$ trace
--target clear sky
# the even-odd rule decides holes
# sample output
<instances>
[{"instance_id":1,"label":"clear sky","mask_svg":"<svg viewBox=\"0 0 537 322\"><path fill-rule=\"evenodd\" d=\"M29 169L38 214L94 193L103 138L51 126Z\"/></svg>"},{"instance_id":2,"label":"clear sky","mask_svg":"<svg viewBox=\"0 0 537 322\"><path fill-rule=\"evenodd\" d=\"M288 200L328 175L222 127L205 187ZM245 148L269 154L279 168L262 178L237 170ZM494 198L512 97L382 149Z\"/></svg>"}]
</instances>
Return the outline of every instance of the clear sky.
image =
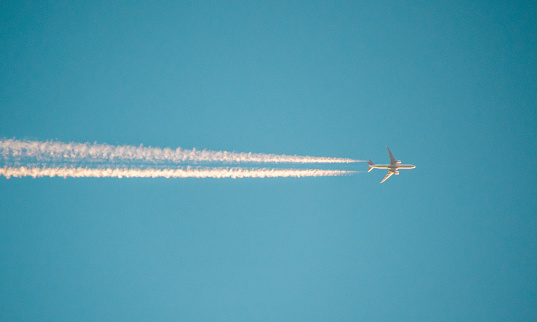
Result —
<instances>
[{"instance_id":1,"label":"clear sky","mask_svg":"<svg viewBox=\"0 0 537 322\"><path fill-rule=\"evenodd\" d=\"M0 138L86 142L370 159L378 163L388 162L387 144L398 160L418 166L380 184L384 169L347 177L238 179L0 178L0 320L52 320L321 321L394 320L448 321L469 320L537 320L537 311L537 29L537 6L534 1L225 1L89 1L85 2L1 1L0 10ZM366 171L368 165L361 163L340 168Z\"/></svg>"}]
</instances>

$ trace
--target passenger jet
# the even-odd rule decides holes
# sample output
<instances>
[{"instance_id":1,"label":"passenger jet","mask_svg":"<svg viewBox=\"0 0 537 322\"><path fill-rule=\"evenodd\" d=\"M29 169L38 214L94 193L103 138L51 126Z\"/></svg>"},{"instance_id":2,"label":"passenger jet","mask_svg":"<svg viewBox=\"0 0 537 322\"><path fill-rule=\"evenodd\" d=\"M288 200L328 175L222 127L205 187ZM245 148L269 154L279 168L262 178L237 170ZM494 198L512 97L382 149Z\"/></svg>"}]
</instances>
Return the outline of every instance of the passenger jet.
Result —
<instances>
[{"instance_id":1,"label":"passenger jet","mask_svg":"<svg viewBox=\"0 0 537 322\"><path fill-rule=\"evenodd\" d=\"M398 175L399 175L399 169L414 169L415 167L414 165L408 164L401 164L401 161L396 161L391 152L389 148L387 147L389 153L390 159L390 164L379 164L377 165L373 164L371 160L369 160L368 165L369 163L369 168L368 172L372 171L374 169L388 169L388 173L380 183L382 183L392 176L393 174Z\"/></svg>"}]
</instances>

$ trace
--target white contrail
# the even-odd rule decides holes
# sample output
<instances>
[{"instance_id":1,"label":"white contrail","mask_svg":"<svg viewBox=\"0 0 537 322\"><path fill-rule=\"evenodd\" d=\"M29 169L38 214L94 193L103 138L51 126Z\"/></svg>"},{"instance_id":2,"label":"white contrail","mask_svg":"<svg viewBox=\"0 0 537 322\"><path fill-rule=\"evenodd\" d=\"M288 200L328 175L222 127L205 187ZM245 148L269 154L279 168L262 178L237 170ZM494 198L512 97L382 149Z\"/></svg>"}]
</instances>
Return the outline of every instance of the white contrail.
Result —
<instances>
[{"instance_id":1,"label":"white contrail","mask_svg":"<svg viewBox=\"0 0 537 322\"><path fill-rule=\"evenodd\" d=\"M354 174L356 171L331 170L311 169L268 169L262 168L258 169L252 168L252 169L233 167L235 168L216 168L194 169L190 168L182 169L135 169L107 168L103 169L93 168L48 167L50 168L26 167L8 167L0 168L0 176L4 175L6 178L15 177L22 177L29 176L34 178L39 177L84 177L101 178L105 177L124 178L155 178L159 177L170 178L262 178L285 177L307 177L338 176Z\"/></svg>"},{"instance_id":2,"label":"white contrail","mask_svg":"<svg viewBox=\"0 0 537 322\"><path fill-rule=\"evenodd\" d=\"M343 163L362 162L364 161L344 158L320 157L266 154L260 153L241 153L222 151L195 150L162 148L122 145L116 146L107 144L73 143L66 143L54 141L43 142L39 141L23 141L11 139L7 140L0 140L0 154L6 160L14 161L32 157L38 161L49 162L115 162L120 161L154 163L170 162L174 163L189 162L225 162L229 163L237 162L272 163Z\"/></svg>"}]
</instances>

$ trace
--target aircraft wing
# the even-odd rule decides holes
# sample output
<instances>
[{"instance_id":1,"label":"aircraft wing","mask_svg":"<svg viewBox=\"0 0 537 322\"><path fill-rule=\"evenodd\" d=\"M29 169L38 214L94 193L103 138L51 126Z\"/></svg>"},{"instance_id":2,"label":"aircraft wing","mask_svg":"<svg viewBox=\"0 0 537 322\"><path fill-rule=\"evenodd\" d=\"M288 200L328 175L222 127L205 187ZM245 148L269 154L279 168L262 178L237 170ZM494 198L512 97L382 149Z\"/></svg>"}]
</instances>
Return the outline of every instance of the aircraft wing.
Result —
<instances>
[{"instance_id":1,"label":"aircraft wing","mask_svg":"<svg viewBox=\"0 0 537 322\"><path fill-rule=\"evenodd\" d=\"M387 147L389 153L390 159L390 164L392 165L396 165L397 162L393 156L389 148Z\"/></svg>"},{"instance_id":2,"label":"aircraft wing","mask_svg":"<svg viewBox=\"0 0 537 322\"><path fill-rule=\"evenodd\" d=\"M394 173L393 171L389 171L382 181L379 183L382 183L392 176Z\"/></svg>"}]
</instances>

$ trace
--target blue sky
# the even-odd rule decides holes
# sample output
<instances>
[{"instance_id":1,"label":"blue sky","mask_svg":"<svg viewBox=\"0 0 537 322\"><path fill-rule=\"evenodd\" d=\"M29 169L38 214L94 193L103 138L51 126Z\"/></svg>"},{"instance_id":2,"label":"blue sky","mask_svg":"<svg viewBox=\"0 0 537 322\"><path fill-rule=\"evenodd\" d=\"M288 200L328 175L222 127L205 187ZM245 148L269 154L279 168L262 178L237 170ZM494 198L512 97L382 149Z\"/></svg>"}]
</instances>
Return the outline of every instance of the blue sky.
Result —
<instances>
[{"instance_id":1,"label":"blue sky","mask_svg":"<svg viewBox=\"0 0 537 322\"><path fill-rule=\"evenodd\" d=\"M537 145L537 6L529 1L412 2L368 1L274 1L94 2L85 4L38 1L3 1L0 7L0 138L120 144L355 158L387 163L387 144L398 160L418 166L379 185L385 173L379 170L347 177L251 179L126 179L0 178L0 320L283 320L291 321L422 320L535 320L537 316L537 175L534 168ZM366 171L365 163L342 167Z\"/></svg>"}]
</instances>

